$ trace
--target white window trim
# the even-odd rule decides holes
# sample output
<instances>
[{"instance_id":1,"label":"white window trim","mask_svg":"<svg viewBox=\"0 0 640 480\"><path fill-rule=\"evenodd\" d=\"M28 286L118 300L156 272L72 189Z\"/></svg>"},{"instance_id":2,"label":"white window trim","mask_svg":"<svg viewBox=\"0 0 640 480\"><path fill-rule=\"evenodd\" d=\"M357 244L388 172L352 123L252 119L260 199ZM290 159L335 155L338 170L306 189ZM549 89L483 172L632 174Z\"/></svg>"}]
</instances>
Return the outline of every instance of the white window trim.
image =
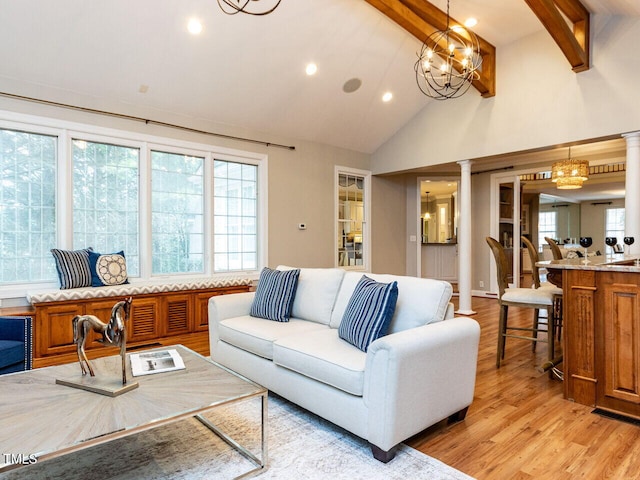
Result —
<instances>
[{"instance_id":1,"label":"white window trim","mask_svg":"<svg viewBox=\"0 0 640 480\"><path fill-rule=\"evenodd\" d=\"M205 273L198 274L151 275L151 257L140 255L140 277L132 278L131 283L149 282L176 279L239 276L256 273L268 264L268 155L209 144L147 134L52 118L0 110L0 128L57 137L57 186L56 198L57 238L58 248L73 249L73 223L68 221L68 213L72 207L72 154L71 141L75 138L102 143L111 143L140 149L140 167L139 250L150 252L151 242L150 214L145 206L150 205L151 187L151 149L205 157L205 226L206 230L205 259ZM213 241L210 198L212 191L212 159L216 159L258 165L258 268L254 271L241 271L213 273ZM58 288L57 281L36 283L3 285L0 300L26 297L28 292L47 289Z\"/></svg>"},{"instance_id":2,"label":"white window trim","mask_svg":"<svg viewBox=\"0 0 640 480\"><path fill-rule=\"evenodd\" d=\"M371 171L342 166L335 166L334 171L334 246L333 250L334 262L334 267L349 270L370 272L371 252L371 179L372 175ZM363 232L363 243L362 247L363 255L363 260L362 265L350 266L340 266L338 255L338 240L339 232L338 228L339 214L339 174L356 175L364 178L364 207Z\"/></svg>"},{"instance_id":3,"label":"white window trim","mask_svg":"<svg viewBox=\"0 0 640 480\"><path fill-rule=\"evenodd\" d=\"M253 272L258 272L264 267L268 265L268 251L267 240L268 236L267 225L268 206L267 203L268 198L267 177L267 159L265 158L262 162L250 161L243 159L241 163L258 166L257 179L257 237L258 235L257 268ZM222 155L214 155L208 163L212 173L214 160L219 160L233 162L240 162L239 158ZM244 272L232 271L219 273L215 273L212 269L209 275L232 275L241 274ZM214 235L211 235L209 246L209 257L213 256L213 251ZM212 174L208 176L208 189L213 193L213 177ZM213 269L213 261L207 260L207 267ZM209 212L208 221L213 221L213 211ZM207 207L213 207L212 201Z\"/></svg>"},{"instance_id":4,"label":"white window trim","mask_svg":"<svg viewBox=\"0 0 640 480\"><path fill-rule=\"evenodd\" d=\"M607 220L609 215L609 211L614 210L622 210L626 213L625 206L609 206L605 208L604 221L604 228L605 236L610 236L611 230L608 229L608 224ZM625 224L621 231L623 236L618 236L616 233L617 244L623 245L623 249L626 249L623 240L625 236L626 222L626 215L625 217ZM605 252L610 255L614 254L613 248L605 244ZM615 231L620 231L619 229Z\"/></svg>"}]
</instances>

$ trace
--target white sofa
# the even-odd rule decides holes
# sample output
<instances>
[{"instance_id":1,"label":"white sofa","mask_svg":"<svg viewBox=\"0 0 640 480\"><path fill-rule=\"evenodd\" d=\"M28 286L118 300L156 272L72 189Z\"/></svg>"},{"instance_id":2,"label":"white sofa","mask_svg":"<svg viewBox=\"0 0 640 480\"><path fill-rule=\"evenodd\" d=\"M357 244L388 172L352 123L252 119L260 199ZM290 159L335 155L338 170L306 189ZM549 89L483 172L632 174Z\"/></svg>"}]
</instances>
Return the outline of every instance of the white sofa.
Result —
<instances>
[{"instance_id":1,"label":"white sofa","mask_svg":"<svg viewBox=\"0 0 640 480\"><path fill-rule=\"evenodd\" d=\"M365 274L376 281L388 283L395 280L398 285L398 299L388 335L374 341L365 353L338 337L338 327L347 304L362 273L333 269L314 269L302 268L300 272L290 320L284 323L249 316L254 292L211 297L209 304L210 351L212 359L262 385L277 394L369 441L375 458L386 463L394 457L397 444L443 419L462 420L473 400L480 329L476 320L464 317L453 318L450 284L442 281L389 275Z\"/></svg>"}]
</instances>

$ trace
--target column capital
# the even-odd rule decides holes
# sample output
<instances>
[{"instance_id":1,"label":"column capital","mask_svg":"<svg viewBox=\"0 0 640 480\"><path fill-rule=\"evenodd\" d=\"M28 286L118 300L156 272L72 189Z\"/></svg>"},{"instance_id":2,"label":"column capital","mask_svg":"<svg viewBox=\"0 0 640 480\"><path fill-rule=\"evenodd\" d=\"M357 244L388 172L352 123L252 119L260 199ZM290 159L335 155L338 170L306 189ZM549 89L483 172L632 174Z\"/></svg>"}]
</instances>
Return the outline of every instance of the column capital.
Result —
<instances>
[{"instance_id":1,"label":"column capital","mask_svg":"<svg viewBox=\"0 0 640 480\"><path fill-rule=\"evenodd\" d=\"M637 145L640 141L640 131L634 131L636 132L631 132L623 134L622 133L622 137L626 140L628 145L633 144Z\"/></svg>"},{"instance_id":2,"label":"column capital","mask_svg":"<svg viewBox=\"0 0 640 480\"><path fill-rule=\"evenodd\" d=\"M473 163L473 161L471 160L463 160L455 162L457 163L462 167L468 166L470 167Z\"/></svg>"}]
</instances>

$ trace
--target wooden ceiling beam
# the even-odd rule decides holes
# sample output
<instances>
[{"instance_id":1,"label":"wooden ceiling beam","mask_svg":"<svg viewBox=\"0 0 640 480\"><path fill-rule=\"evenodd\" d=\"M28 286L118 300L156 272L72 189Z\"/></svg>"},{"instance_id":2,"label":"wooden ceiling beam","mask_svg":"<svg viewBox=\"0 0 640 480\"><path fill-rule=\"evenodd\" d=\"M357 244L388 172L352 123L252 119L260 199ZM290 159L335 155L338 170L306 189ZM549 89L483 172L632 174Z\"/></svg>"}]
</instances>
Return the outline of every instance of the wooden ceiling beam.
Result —
<instances>
[{"instance_id":1,"label":"wooden ceiling beam","mask_svg":"<svg viewBox=\"0 0 640 480\"><path fill-rule=\"evenodd\" d=\"M590 69L590 13L579 0L524 0L529 6L550 34L568 60L575 73Z\"/></svg>"},{"instance_id":2,"label":"wooden ceiling beam","mask_svg":"<svg viewBox=\"0 0 640 480\"><path fill-rule=\"evenodd\" d=\"M434 31L442 31L446 29L446 13L440 10L425 0L365 0L418 39L423 43ZM478 79L473 81L473 86L480 92L483 97L491 97L495 95L496 50L494 46L479 36L480 54L482 58L482 63ZM463 24L450 17L450 25Z\"/></svg>"}]
</instances>

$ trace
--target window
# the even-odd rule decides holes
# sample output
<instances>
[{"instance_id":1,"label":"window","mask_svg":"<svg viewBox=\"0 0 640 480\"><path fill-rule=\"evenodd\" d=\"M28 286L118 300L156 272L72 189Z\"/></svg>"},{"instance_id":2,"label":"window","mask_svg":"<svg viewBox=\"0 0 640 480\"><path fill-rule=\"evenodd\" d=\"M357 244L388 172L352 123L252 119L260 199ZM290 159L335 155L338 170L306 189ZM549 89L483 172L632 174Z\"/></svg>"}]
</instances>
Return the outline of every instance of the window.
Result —
<instances>
[{"instance_id":1,"label":"window","mask_svg":"<svg viewBox=\"0 0 640 480\"><path fill-rule=\"evenodd\" d=\"M204 158L177 154L151 151L152 173L152 274L204 273Z\"/></svg>"},{"instance_id":2,"label":"window","mask_svg":"<svg viewBox=\"0 0 640 480\"><path fill-rule=\"evenodd\" d=\"M557 212L539 212L538 223L538 245L546 245L545 237L548 237L554 239L557 237Z\"/></svg>"},{"instance_id":3,"label":"window","mask_svg":"<svg viewBox=\"0 0 640 480\"><path fill-rule=\"evenodd\" d=\"M622 241L625 235L624 233L625 227L625 208L607 208L605 214L605 237L616 237L618 244L622 244ZM613 247L606 246L607 254L614 254Z\"/></svg>"},{"instance_id":4,"label":"window","mask_svg":"<svg viewBox=\"0 0 640 480\"><path fill-rule=\"evenodd\" d=\"M55 278L55 266L49 250L56 246L56 187L57 141L56 137L11 130L0 130L0 284L19 283L32 283Z\"/></svg>"},{"instance_id":5,"label":"window","mask_svg":"<svg viewBox=\"0 0 640 480\"><path fill-rule=\"evenodd\" d=\"M336 265L343 267L367 270L368 265L369 224L368 220L369 210L370 172L338 168L337 173L337 252Z\"/></svg>"},{"instance_id":6,"label":"window","mask_svg":"<svg viewBox=\"0 0 640 480\"><path fill-rule=\"evenodd\" d=\"M266 156L224 149L215 150L209 145L180 141L41 118L20 116L20 124L0 117L0 286L13 285L12 290L2 290L5 297L24 296L29 289L50 287L57 284L57 274L50 248L77 249L89 247L100 253L125 252L129 277L146 279L156 275L169 276L189 274L200 276L224 272L257 271L267 260L260 248L266 225L259 188L266 177Z\"/></svg>"},{"instance_id":7,"label":"window","mask_svg":"<svg viewBox=\"0 0 640 480\"><path fill-rule=\"evenodd\" d=\"M140 153L139 149L102 143L91 142L75 139L73 145L73 249L81 249L91 246L96 252L103 253L125 252L128 274L135 277L139 275L139 163Z\"/></svg>"},{"instance_id":8,"label":"window","mask_svg":"<svg viewBox=\"0 0 640 480\"><path fill-rule=\"evenodd\" d=\"M214 160L214 272L225 272L257 269L258 263L258 253L257 196L258 192L257 177L257 166L228 161Z\"/></svg>"}]
</instances>

